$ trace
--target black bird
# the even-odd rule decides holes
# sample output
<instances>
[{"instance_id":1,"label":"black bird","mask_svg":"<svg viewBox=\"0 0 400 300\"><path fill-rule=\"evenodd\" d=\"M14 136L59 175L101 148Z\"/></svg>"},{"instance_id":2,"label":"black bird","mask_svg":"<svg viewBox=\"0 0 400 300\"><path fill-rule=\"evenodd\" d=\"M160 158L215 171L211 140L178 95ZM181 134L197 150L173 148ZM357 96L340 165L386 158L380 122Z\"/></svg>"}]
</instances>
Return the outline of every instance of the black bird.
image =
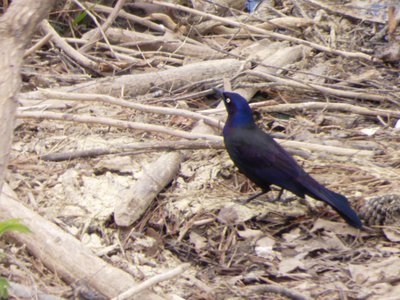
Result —
<instances>
[{"instance_id":1,"label":"black bird","mask_svg":"<svg viewBox=\"0 0 400 300\"><path fill-rule=\"evenodd\" d=\"M222 95L228 114L228 117L223 130L223 134L225 145L230 157L241 173L245 175L263 190L257 196L270 191L270 185L275 185L290 191L296 195L303 198L307 195L315 199L325 202L335 210L351 225L357 228L361 228L362 224L359 218L355 212L350 206L347 198L340 194L334 192L321 185L300 167L293 157L288 154L271 136L260 129L254 122L252 111L246 100L240 94L214 89L218 94Z\"/></svg>"}]
</instances>

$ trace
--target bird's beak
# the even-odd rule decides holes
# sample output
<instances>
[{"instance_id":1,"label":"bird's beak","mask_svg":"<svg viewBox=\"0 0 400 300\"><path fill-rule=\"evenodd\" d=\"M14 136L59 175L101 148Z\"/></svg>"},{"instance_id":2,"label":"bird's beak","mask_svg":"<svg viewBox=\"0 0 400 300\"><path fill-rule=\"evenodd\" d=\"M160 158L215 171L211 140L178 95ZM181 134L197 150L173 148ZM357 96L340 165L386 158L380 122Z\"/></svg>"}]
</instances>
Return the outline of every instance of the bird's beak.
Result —
<instances>
[{"instance_id":1,"label":"bird's beak","mask_svg":"<svg viewBox=\"0 0 400 300\"><path fill-rule=\"evenodd\" d=\"M212 88L213 90L218 96L223 97L224 97L224 91L223 89L213 88Z\"/></svg>"}]
</instances>

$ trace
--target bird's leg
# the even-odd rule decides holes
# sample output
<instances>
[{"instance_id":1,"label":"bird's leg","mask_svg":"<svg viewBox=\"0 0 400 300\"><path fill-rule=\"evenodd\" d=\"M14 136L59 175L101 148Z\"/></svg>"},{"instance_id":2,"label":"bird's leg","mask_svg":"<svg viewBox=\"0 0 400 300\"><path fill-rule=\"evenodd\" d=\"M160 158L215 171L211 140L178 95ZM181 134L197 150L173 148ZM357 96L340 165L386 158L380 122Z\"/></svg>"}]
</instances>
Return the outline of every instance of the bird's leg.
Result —
<instances>
[{"instance_id":1,"label":"bird's leg","mask_svg":"<svg viewBox=\"0 0 400 300\"><path fill-rule=\"evenodd\" d=\"M247 199L243 201L240 202L243 204L247 204L251 201L268 192L268 190L262 190L262 191L254 195L253 195Z\"/></svg>"},{"instance_id":2,"label":"bird's leg","mask_svg":"<svg viewBox=\"0 0 400 300\"><path fill-rule=\"evenodd\" d=\"M285 188L281 188L278 195L275 199L270 199L266 201L268 202L272 202L270 203L275 202L281 201L281 197L283 193L284 189Z\"/></svg>"}]
</instances>

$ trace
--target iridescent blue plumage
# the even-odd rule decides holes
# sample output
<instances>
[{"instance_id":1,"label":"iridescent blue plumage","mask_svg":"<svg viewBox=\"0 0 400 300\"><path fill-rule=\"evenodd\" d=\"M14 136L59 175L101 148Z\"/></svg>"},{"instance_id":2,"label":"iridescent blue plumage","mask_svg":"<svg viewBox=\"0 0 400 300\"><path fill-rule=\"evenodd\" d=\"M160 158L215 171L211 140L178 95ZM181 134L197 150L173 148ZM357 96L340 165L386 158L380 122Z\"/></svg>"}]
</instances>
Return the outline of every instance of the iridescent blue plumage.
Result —
<instances>
[{"instance_id":1,"label":"iridescent blue plumage","mask_svg":"<svg viewBox=\"0 0 400 300\"><path fill-rule=\"evenodd\" d=\"M251 109L245 99L237 93L227 92L215 90L222 95L228 113L228 117L223 132L224 140L226 148L231 158L240 171L261 188L265 192L270 191L270 185L276 185L290 191L300 197L304 197L306 195L326 203L339 213L349 224L357 228L361 228L362 224L359 218L355 212L350 206L347 198L326 188L320 184L301 168L293 158L268 134L262 131L255 123L253 118Z\"/></svg>"}]
</instances>

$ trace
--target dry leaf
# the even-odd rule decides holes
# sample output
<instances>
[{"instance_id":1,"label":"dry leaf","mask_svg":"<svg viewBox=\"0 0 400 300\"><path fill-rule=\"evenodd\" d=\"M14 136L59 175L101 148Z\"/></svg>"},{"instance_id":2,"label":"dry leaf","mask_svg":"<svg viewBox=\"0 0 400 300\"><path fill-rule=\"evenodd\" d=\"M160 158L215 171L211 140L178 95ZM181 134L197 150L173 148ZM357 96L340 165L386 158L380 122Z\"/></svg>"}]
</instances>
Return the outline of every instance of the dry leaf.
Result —
<instances>
[{"instance_id":1,"label":"dry leaf","mask_svg":"<svg viewBox=\"0 0 400 300\"><path fill-rule=\"evenodd\" d=\"M197 251L204 249L207 245L207 240L206 238L201 236L197 233L193 231L190 234L189 238L191 243L195 245L196 250L199 250Z\"/></svg>"},{"instance_id":2,"label":"dry leaf","mask_svg":"<svg viewBox=\"0 0 400 300\"><path fill-rule=\"evenodd\" d=\"M334 222L322 219L318 219L314 224L313 228L311 230L312 233L318 230L322 229L336 232L337 234L348 235L355 235L353 236L359 235L359 230L350 226L349 224L343 223Z\"/></svg>"},{"instance_id":3,"label":"dry leaf","mask_svg":"<svg viewBox=\"0 0 400 300\"><path fill-rule=\"evenodd\" d=\"M221 223L228 224L237 224L242 223L251 219L259 214L258 212L248 208L245 206L239 204L233 203L235 204L229 204L223 207L220 211L217 218Z\"/></svg>"},{"instance_id":4,"label":"dry leaf","mask_svg":"<svg viewBox=\"0 0 400 300\"><path fill-rule=\"evenodd\" d=\"M295 269L301 270L305 270L305 266L303 258L305 257L305 253L300 253L294 257L284 258L282 260L279 264L279 272L282 274L286 274L290 272L297 270Z\"/></svg>"},{"instance_id":5,"label":"dry leaf","mask_svg":"<svg viewBox=\"0 0 400 300\"><path fill-rule=\"evenodd\" d=\"M356 283L365 285L368 284L373 284L379 282L395 282L400 280L400 257L389 257L385 259L378 262L366 263L361 264L363 265L356 265L350 264L349 267L351 275L353 279Z\"/></svg>"},{"instance_id":6,"label":"dry leaf","mask_svg":"<svg viewBox=\"0 0 400 300\"><path fill-rule=\"evenodd\" d=\"M278 254L273 248L275 244L275 240L269 237L265 236L266 237L261 238L256 242L255 251L256 255L260 256L261 257L272 259L278 256Z\"/></svg>"},{"instance_id":7,"label":"dry leaf","mask_svg":"<svg viewBox=\"0 0 400 300\"><path fill-rule=\"evenodd\" d=\"M388 240L393 241L391 242L396 242L396 243L400 242L400 231L399 229L391 228L385 228L384 227L383 232Z\"/></svg>"},{"instance_id":8,"label":"dry leaf","mask_svg":"<svg viewBox=\"0 0 400 300\"><path fill-rule=\"evenodd\" d=\"M259 237L259 236L263 235L263 232L260 230L256 230L250 229L245 227L243 230L237 230L238 235L243 238L246 239Z\"/></svg>"},{"instance_id":9,"label":"dry leaf","mask_svg":"<svg viewBox=\"0 0 400 300\"><path fill-rule=\"evenodd\" d=\"M294 229L288 233L286 233L282 235L283 239L287 242L292 242L296 240L302 236L302 234L300 228L296 228Z\"/></svg>"}]
</instances>

